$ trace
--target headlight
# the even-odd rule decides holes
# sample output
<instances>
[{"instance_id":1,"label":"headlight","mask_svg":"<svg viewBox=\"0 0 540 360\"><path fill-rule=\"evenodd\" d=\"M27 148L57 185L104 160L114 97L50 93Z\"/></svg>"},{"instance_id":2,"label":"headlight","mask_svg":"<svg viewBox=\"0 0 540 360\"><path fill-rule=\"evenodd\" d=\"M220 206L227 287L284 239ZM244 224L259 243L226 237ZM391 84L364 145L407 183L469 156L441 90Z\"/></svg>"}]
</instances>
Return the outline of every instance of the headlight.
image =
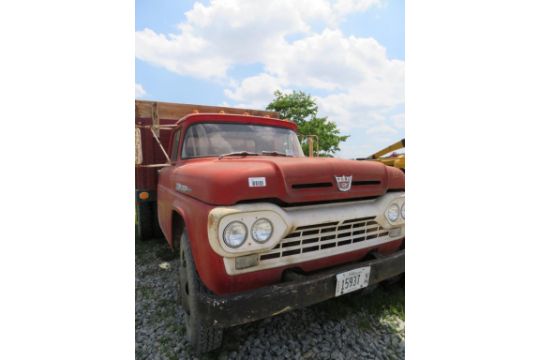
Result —
<instances>
[{"instance_id":1,"label":"headlight","mask_svg":"<svg viewBox=\"0 0 540 360\"><path fill-rule=\"evenodd\" d=\"M273 227L271 222L264 218L256 220L251 229L251 234L253 238L256 242L263 243L267 241L271 236L273 232Z\"/></svg>"},{"instance_id":2,"label":"headlight","mask_svg":"<svg viewBox=\"0 0 540 360\"><path fill-rule=\"evenodd\" d=\"M401 215L404 220L405 218L405 203L404 203L401 208Z\"/></svg>"},{"instance_id":3,"label":"headlight","mask_svg":"<svg viewBox=\"0 0 540 360\"><path fill-rule=\"evenodd\" d=\"M237 248L242 245L245 241L247 236L247 230L246 226L242 223L238 221L233 221L224 228L223 237L225 244L232 248Z\"/></svg>"},{"instance_id":4,"label":"headlight","mask_svg":"<svg viewBox=\"0 0 540 360\"><path fill-rule=\"evenodd\" d=\"M392 204L387 210L387 217L390 222L395 222L397 221L399 217L400 209L398 205L396 204Z\"/></svg>"}]
</instances>

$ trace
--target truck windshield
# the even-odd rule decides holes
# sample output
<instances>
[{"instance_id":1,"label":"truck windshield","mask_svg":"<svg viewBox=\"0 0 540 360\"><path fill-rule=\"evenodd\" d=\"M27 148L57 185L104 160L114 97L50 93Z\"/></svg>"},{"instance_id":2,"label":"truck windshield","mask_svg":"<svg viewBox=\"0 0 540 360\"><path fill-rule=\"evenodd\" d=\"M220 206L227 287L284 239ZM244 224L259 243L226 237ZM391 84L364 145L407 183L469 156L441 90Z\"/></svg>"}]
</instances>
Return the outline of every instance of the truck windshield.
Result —
<instances>
[{"instance_id":1,"label":"truck windshield","mask_svg":"<svg viewBox=\"0 0 540 360\"><path fill-rule=\"evenodd\" d=\"M304 155L295 132L290 129L270 126L226 123L199 123L189 127L184 138L182 153L182 158L207 157L224 155L239 152L246 152L260 154L268 154L272 155L283 154L294 157L303 157Z\"/></svg>"}]
</instances>

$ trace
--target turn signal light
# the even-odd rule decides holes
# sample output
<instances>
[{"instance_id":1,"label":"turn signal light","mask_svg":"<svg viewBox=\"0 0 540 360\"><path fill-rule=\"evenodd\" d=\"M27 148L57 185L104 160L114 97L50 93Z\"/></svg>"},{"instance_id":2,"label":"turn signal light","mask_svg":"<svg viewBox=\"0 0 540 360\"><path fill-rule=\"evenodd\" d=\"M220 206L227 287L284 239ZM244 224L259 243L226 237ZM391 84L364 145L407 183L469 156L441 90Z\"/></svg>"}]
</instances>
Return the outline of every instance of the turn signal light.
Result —
<instances>
[{"instance_id":1,"label":"turn signal light","mask_svg":"<svg viewBox=\"0 0 540 360\"><path fill-rule=\"evenodd\" d=\"M397 237L401 235L401 228L394 228L389 230L389 237L392 238Z\"/></svg>"},{"instance_id":2,"label":"turn signal light","mask_svg":"<svg viewBox=\"0 0 540 360\"><path fill-rule=\"evenodd\" d=\"M139 198L142 200L147 200L149 197L149 193L147 192L143 192L139 193Z\"/></svg>"},{"instance_id":3,"label":"turn signal light","mask_svg":"<svg viewBox=\"0 0 540 360\"><path fill-rule=\"evenodd\" d=\"M253 254L251 255L243 256L235 258L235 266L237 270L239 270L251 267L258 265L259 261L259 257L258 254Z\"/></svg>"}]
</instances>

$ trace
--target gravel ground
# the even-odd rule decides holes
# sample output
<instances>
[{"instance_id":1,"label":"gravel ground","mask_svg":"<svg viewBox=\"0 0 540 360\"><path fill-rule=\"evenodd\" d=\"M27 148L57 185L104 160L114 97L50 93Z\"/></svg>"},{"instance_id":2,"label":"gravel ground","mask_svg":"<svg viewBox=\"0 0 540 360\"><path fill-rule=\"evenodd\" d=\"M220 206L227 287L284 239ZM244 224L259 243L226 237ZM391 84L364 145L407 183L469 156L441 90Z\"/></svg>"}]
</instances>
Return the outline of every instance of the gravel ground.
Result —
<instances>
[{"instance_id":1,"label":"gravel ground","mask_svg":"<svg viewBox=\"0 0 540 360\"><path fill-rule=\"evenodd\" d=\"M289 312L253 323L232 328L225 331L222 349L201 357L201 359L356 359L403 359L405 351L404 334L404 291L402 282L388 287L379 287L368 294L358 292L342 296L310 307ZM164 240L136 242L136 359L196 359L192 352L186 336L183 310L176 305L175 284L178 261L167 248Z\"/></svg>"}]
</instances>

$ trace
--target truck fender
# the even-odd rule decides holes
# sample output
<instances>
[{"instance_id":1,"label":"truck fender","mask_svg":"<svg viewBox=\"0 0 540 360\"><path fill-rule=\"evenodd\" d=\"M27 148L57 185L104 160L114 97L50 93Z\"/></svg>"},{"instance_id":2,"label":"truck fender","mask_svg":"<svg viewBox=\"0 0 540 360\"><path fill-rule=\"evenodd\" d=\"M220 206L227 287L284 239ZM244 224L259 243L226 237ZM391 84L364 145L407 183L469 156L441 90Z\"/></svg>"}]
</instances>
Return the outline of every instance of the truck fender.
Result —
<instances>
[{"instance_id":1,"label":"truck fender","mask_svg":"<svg viewBox=\"0 0 540 360\"><path fill-rule=\"evenodd\" d=\"M184 229L186 228L190 229L189 218L185 213L184 209L177 204L173 203L172 212L171 210L170 216L168 220L169 224L167 233L165 234L167 242L172 249L177 250L175 247L173 235L175 230L175 227L180 226ZM179 223L174 220L175 216L179 217L180 223Z\"/></svg>"}]
</instances>

